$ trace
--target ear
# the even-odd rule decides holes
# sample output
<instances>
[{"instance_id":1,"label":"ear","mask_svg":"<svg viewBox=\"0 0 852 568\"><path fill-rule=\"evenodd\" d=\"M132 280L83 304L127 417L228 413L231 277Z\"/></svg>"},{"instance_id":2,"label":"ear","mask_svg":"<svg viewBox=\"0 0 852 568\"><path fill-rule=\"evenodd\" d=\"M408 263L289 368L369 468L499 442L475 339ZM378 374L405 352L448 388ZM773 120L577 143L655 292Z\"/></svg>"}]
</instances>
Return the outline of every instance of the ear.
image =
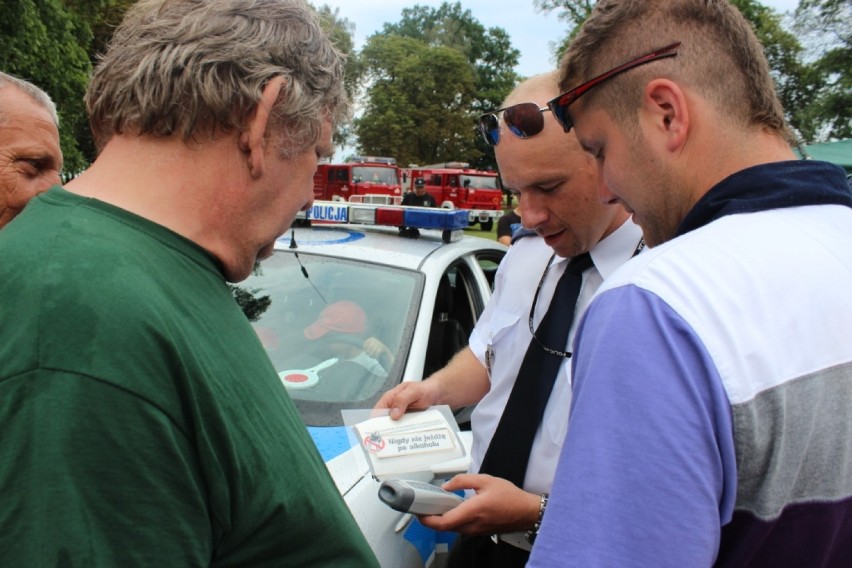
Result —
<instances>
[{"instance_id":1,"label":"ear","mask_svg":"<svg viewBox=\"0 0 852 568\"><path fill-rule=\"evenodd\" d=\"M258 178L263 174L265 163L265 156L266 136L269 125L269 121L273 107L285 82L284 77L275 77L266 84L254 112L253 116L249 119L246 130L240 133L239 140L239 149L248 154L249 171L253 178Z\"/></svg>"},{"instance_id":2,"label":"ear","mask_svg":"<svg viewBox=\"0 0 852 568\"><path fill-rule=\"evenodd\" d=\"M650 127L652 133L661 136L665 149L670 152L678 151L685 144L690 126L690 118L686 95L677 83L667 79L654 79L645 86L642 110L643 118Z\"/></svg>"}]
</instances>

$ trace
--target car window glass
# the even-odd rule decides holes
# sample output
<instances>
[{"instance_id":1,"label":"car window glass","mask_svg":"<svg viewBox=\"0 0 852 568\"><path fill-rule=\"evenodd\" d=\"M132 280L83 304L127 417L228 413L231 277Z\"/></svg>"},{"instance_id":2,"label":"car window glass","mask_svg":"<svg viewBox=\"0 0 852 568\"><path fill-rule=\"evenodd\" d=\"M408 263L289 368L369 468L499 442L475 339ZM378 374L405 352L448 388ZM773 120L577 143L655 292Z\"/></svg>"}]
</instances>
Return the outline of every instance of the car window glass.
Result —
<instances>
[{"instance_id":1,"label":"car window glass","mask_svg":"<svg viewBox=\"0 0 852 568\"><path fill-rule=\"evenodd\" d=\"M340 409L358 407L370 408L383 392L400 381L405 362L409 347L422 289L422 275L416 272L362 262L353 262L302 253L297 257L289 251L279 251L262 263L258 272L239 286L258 298L268 297L268 304L253 324L276 369L289 386L288 390L307 425L337 425L341 423ZM385 347L375 357L369 354L365 344L374 338Z\"/></svg>"},{"instance_id":2,"label":"car window glass","mask_svg":"<svg viewBox=\"0 0 852 568\"><path fill-rule=\"evenodd\" d=\"M471 189L498 189L497 180L497 176L485 176L465 175L461 175L462 185Z\"/></svg>"},{"instance_id":3,"label":"car window glass","mask_svg":"<svg viewBox=\"0 0 852 568\"><path fill-rule=\"evenodd\" d=\"M478 307L482 302L475 290L474 277L468 266L463 263L458 263L449 267L440 279L435 300L432 325L430 330L429 347L426 359L424 377L444 366L459 350L467 345L469 336L481 311Z\"/></svg>"}]
</instances>

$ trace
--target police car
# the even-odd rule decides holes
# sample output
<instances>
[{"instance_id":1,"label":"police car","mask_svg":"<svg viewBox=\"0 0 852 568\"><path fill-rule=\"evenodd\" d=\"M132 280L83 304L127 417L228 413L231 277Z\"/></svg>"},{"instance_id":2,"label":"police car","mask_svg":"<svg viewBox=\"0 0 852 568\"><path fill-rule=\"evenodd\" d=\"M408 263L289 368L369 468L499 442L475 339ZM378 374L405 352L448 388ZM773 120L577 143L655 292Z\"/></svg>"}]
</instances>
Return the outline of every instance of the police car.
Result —
<instances>
[{"instance_id":1,"label":"police car","mask_svg":"<svg viewBox=\"0 0 852 568\"><path fill-rule=\"evenodd\" d=\"M491 294L495 272L507 248L492 240L462 236L462 228L468 226L467 211L317 201L306 215L311 227L295 225L277 244L273 256L263 262L256 274L240 285L244 307L350 509L383 566L398 568L440 565L455 535L427 530L412 516L392 510L378 499L379 483L372 477L360 447L352 447L341 416L344 409L371 409L382 393L403 381L418 381L443 366L463 346ZM436 466L436 476L466 469L467 462ZM417 238L406 237L414 228L420 233Z\"/></svg>"}]
</instances>

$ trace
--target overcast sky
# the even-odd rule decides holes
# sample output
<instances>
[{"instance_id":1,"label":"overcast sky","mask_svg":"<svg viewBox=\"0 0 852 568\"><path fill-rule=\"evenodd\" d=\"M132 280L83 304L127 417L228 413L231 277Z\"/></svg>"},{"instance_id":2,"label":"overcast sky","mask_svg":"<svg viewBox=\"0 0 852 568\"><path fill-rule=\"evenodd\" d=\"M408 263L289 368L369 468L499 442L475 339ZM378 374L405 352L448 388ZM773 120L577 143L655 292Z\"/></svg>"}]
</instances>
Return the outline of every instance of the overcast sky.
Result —
<instances>
[{"instance_id":1,"label":"overcast sky","mask_svg":"<svg viewBox=\"0 0 852 568\"><path fill-rule=\"evenodd\" d=\"M501 27L509 34L513 46L521 52L519 64L516 70L520 75L529 76L555 69L556 63L552 55L553 45L565 35L566 25L559 21L554 11L546 15L534 9L533 0L461 0L462 8L470 10L474 18L487 28ZM382 28L385 22L399 22L403 8L417 5L440 6L444 0L313 0L315 5L326 4L333 8L339 8L339 14L355 24L355 48L360 50L366 38ZM781 13L794 10L799 0L762 0L763 4Z\"/></svg>"}]
</instances>

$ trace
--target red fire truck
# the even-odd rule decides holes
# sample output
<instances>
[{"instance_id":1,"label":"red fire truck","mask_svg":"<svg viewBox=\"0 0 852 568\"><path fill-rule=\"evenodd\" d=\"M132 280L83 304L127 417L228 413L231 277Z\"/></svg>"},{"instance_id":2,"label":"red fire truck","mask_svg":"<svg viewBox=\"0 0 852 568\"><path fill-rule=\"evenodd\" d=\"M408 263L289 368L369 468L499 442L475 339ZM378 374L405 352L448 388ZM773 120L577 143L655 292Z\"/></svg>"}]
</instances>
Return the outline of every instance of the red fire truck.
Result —
<instances>
[{"instance_id":1,"label":"red fire truck","mask_svg":"<svg viewBox=\"0 0 852 568\"><path fill-rule=\"evenodd\" d=\"M447 162L443 163L413 167L403 170L403 185L407 191L413 190L415 179L424 178L426 191L434 197L439 206L452 209L469 209L469 225L479 222L482 230L491 231L495 220L503 214L503 192L496 172L470 169L467 162Z\"/></svg>"},{"instance_id":2,"label":"red fire truck","mask_svg":"<svg viewBox=\"0 0 852 568\"><path fill-rule=\"evenodd\" d=\"M369 156L361 156L348 159L345 163L338 164L322 163L318 165L314 178L314 196L316 200L351 201L353 196L361 196L354 199L358 201L372 201L366 196L383 196L382 201L387 203L400 202L402 191L399 178L399 171L394 158Z\"/></svg>"}]
</instances>

